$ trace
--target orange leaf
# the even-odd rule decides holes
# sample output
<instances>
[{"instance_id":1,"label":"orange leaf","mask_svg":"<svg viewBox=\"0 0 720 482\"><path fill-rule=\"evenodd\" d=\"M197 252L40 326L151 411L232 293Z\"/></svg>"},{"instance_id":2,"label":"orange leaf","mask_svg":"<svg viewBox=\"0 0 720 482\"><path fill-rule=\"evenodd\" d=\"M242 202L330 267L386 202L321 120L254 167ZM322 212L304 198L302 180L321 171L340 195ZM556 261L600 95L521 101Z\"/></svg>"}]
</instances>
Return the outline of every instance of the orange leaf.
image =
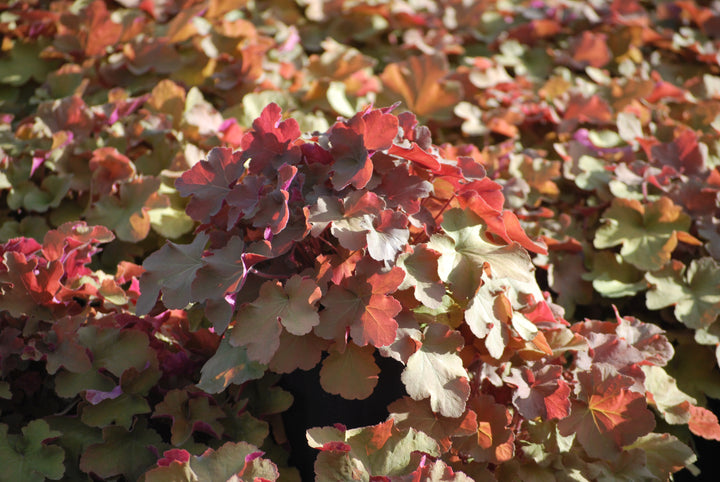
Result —
<instances>
[{"instance_id":1,"label":"orange leaf","mask_svg":"<svg viewBox=\"0 0 720 482\"><path fill-rule=\"evenodd\" d=\"M448 117L453 107L462 100L462 89L459 83L446 80L449 73L447 59L442 55L424 55L409 58L408 60L387 65L380 77L387 88L400 96L407 104L408 109L420 117L431 115L435 118Z\"/></svg>"}]
</instances>

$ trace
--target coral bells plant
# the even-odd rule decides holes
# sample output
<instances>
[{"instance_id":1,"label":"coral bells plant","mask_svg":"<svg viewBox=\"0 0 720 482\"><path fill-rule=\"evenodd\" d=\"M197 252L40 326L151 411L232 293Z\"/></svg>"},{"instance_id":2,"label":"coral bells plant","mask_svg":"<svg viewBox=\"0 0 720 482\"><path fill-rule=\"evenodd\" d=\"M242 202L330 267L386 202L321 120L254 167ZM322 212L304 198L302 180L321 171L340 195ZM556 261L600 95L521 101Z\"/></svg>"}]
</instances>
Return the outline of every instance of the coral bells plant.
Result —
<instances>
[{"instance_id":1,"label":"coral bells plant","mask_svg":"<svg viewBox=\"0 0 720 482\"><path fill-rule=\"evenodd\" d=\"M405 365L400 378L408 395L389 405L390 418L376 425L349 429L341 425L311 428L307 433L308 443L319 451L315 465L316 480L485 480L630 478L663 480L695 460L692 451L671 434L654 432L657 414L669 424L687 424L698 434L717 424L710 413L681 391L662 367L673 357L673 348L658 327L618 314L615 321L586 321L570 325L536 281L529 252L546 253L545 245L527 237L514 213L505 210L501 186L486 177L484 167L469 157L453 157L432 144L429 132L411 113L392 114L393 108L368 109L333 124L327 132L302 135L295 119L282 120L281 108L270 103L242 139L240 149L216 148L175 181L181 195L189 198L187 212L199 225L190 244L169 242L144 260L135 316L157 318L169 310L200 311L220 340L217 350L203 366L197 388L213 396L273 372L280 375L321 365L319 376L324 391L349 399L365 399L373 393L380 372L374 354L394 359ZM178 462L193 470L193 459L181 460L151 470L153 476L174 471Z\"/></svg>"}]
</instances>

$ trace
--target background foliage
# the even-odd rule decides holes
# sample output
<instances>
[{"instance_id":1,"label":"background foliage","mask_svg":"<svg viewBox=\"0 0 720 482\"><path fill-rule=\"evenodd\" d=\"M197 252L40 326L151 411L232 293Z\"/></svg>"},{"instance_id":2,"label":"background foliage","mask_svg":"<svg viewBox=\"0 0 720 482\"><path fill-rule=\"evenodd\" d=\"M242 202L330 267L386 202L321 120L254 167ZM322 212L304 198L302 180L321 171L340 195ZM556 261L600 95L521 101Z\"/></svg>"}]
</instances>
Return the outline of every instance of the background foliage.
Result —
<instances>
[{"instance_id":1,"label":"background foliage","mask_svg":"<svg viewBox=\"0 0 720 482\"><path fill-rule=\"evenodd\" d=\"M388 406L389 416L364 427L327 426L308 429L307 442L318 454L314 470L320 480L662 480L694 462L692 435L719 441L720 426L707 401L720 396L718 315L720 311L719 148L720 116L720 11L701 2L577 1L299 1L195 0L41 1L0 2L0 210L0 432L1 480L299 480L299 472L289 467L284 417L294 396L277 385L281 375L316 368L323 391L349 399L365 399L373 393L386 358L403 364L397 384L407 392Z\"/></svg>"}]
</instances>

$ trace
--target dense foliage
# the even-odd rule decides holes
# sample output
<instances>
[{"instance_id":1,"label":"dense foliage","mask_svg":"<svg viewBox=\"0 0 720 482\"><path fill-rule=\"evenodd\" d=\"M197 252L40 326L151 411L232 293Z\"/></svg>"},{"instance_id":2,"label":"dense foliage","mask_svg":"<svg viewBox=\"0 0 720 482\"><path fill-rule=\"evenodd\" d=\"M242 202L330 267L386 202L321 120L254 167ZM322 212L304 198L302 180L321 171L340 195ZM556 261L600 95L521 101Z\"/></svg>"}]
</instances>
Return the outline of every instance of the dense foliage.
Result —
<instances>
[{"instance_id":1,"label":"dense foliage","mask_svg":"<svg viewBox=\"0 0 720 482\"><path fill-rule=\"evenodd\" d=\"M0 2L0 255L0 480L300 481L300 473L289 465L284 416L294 397L278 385L281 377L318 367L322 390L346 399L368 399L382 376L378 360L391 358L404 366L398 380L406 394L388 405L389 418L366 427L322 426L309 428L306 442L317 451L314 472L320 481L667 480L682 467L695 471L692 435L720 441L720 427L706 397L720 398L720 266L720 10L688 1L396 1L104 0Z\"/></svg>"}]
</instances>

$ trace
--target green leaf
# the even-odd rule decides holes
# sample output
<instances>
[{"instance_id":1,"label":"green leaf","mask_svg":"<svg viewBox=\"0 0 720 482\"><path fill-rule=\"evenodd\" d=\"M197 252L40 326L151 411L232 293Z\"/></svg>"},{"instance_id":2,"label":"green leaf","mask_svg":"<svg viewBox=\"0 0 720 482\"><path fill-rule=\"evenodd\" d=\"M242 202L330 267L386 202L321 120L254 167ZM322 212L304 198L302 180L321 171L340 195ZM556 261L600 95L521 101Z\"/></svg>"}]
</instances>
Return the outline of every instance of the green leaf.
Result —
<instances>
[{"instance_id":1,"label":"green leaf","mask_svg":"<svg viewBox=\"0 0 720 482\"><path fill-rule=\"evenodd\" d=\"M58 480L62 478L65 472L64 460L65 452L60 446L48 445L47 440L62 436L60 432L52 430L45 420L34 420L22 428L22 435L8 435L8 426L0 423L0 464L3 468L0 472L0 481L5 482L25 481L32 482L36 481L41 482L47 479Z\"/></svg>"},{"instance_id":2,"label":"green leaf","mask_svg":"<svg viewBox=\"0 0 720 482\"><path fill-rule=\"evenodd\" d=\"M148 213L152 229L165 238L174 239L179 237L191 231L194 226L194 222L183 210L170 206L165 207L161 207L148 210Z\"/></svg>"},{"instance_id":3,"label":"green leaf","mask_svg":"<svg viewBox=\"0 0 720 482\"><path fill-rule=\"evenodd\" d=\"M155 454L163 445L161 437L153 430L148 428L145 420L140 418L131 431L119 426L110 426L103 429L103 441L89 446L82 455L80 461L80 467L84 472L91 473L103 478L108 478L123 475L129 480L137 480L143 472L155 462L157 458Z\"/></svg>"},{"instance_id":4,"label":"green leaf","mask_svg":"<svg viewBox=\"0 0 720 482\"><path fill-rule=\"evenodd\" d=\"M699 471L692 465L698 458L689 447L674 436L667 433L650 433L639 438L633 443L625 448L625 450L640 449L644 451L646 456L646 467L660 480L666 479L668 474L679 471L683 468L688 468L695 476L699 475Z\"/></svg>"},{"instance_id":5,"label":"green leaf","mask_svg":"<svg viewBox=\"0 0 720 482\"><path fill-rule=\"evenodd\" d=\"M655 310L674 305L674 313L677 319L689 327L697 329L708 327L715 322L720 314L720 267L714 259L706 257L698 259L693 259L686 271L686 267L679 262L674 262L655 272L646 274L645 277L651 285L651 289L646 293L646 304L649 309Z\"/></svg>"},{"instance_id":6,"label":"green leaf","mask_svg":"<svg viewBox=\"0 0 720 482\"><path fill-rule=\"evenodd\" d=\"M307 431L307 438L310 446L321 450L315 465L316 474L322 474L323 480L369 480L369 476L386 476L405 475L417 467L417 459L413 459L413 452L419 452L436 457L440 455L438 444L427 435L412 428L405 430L399 430L393 426L393 421L389 420L381 424L342 431L334 427L312 428Z\"/></svg>"},{"instance_id":7,"label":"green leaf","mask_svg":"<svg viewBox=\"0 0 720 482\"><path fill-rule=\"evenodd\" d=\"M243 476L251 463L246 462L247 458L255 454L263 454L258 448L245 442L236 443L228 442L215 451L209 450L199 457L193 456L190 461L190 465L193 471L196 475L198 481L225 481L229 479L243 471ZM255 458L253 462L261 459ZM275 480L274 477L269 480Z\"/></svg>"},{"instance_id":8,"label":"green leaf","mask_svg":"<svg viewBox=\"0 0 720 482\"><path fill-rule=\"evenodd\" d=\"M455 297L459 300L470 299L480 285L480 277L484 263L488 262L493 278L505 278L513 279L523 283L536 284L533 274L534 268L527 252L517 243L503 246L490 243L484 236L485 226L482 220L469 209L462 210L456 208L445 212L442 227L447 235L433 235L427 246L441 254L438 263L438 273L441 280L448 283Z\"/></svg>"},{"instance_id":9,"label":"green leaf","mask_svg":"<svg viewBox=\"0 0 720 482\"><path fill-rule=\"evenodd\" d=\"M652 396L652 400L656 408L667 422L671 424L687 424L690 419L690 405L696 405L698 401L681 391L677 386L676 380L669 375L663 368L655 365L644 365L640 367L645 375L644 387Z\"/></svg>"},{"instance_id":10,"label":"green leaf","mask_svg":"<svg viewBox=\"0 0 720 482\"><path fill-rule=\"evenodd\" d=\"M77 337L80 344L92 353L92 367L89 371L78 373L73 373L63 370L59 372L56 378L56 392L62 397L71 397L83 390L96 390L102 392L110 392L117 384L102 373L106 371L117 377L121 377L126 370L133 369L141 370L148 364L157 363L154 352L150 347L149 339L145 333L138 330L129 329L123 330L115 328L103 328L96 326L84 326L78 330Z\"/></svg>"},{"instance_id":11,"label":"green leaf","mask_svg":"<svg viewBox=\"0 0 720 482\"><path fill-rule=\"evenodd\" d=\"M201 379L197 386L208 393L219 393L232 383L239 385L247 381L262 378L267 366L249 359L245 348L231 346L226 335L222 340L216 352L205 364L201 370Z\"/></svg>"},{"instance_id":12,"label":"green leaf","mask_svg":"<svg viewBox=\"0 0 720 482\"><path fill-rule=\"evenodd\" d=\"M0 381L0 398L7 399L11 399L12 397L12 393L11 391L9 382L4 381Z\"/></svg>"},{"instance_id":13,"label":"green leaf","mask_svg":"<svg viewBox=\"0 0 720 482\"><path fill-rule=\"evenodd\" d=\"M140 279L140 288L141 294L137 302L136 311L138 315L148 314L154 305L161 289L163 293L163 304L169 309L181 309L185 307L191 302L192 296L191 286L197 271L203 264L201 257L209 236L204 233L199 233L189 245L182 245L169 242L146 258L142 265L146 271Z\"/></svg>"},{"instance_id":14,"label":"green leaf","mask_svg":"<svg viewBox=\"0 0 720 482\"><path fill-rule=\"evenodd\" d=\"M226 417L224 411L218 406L210 404L210 398L204 394L189 394L187 390L179 389L173 389L166 394L164 400L155 406L153 417L168 417L172 418L171 443L176 446L182 445L192 436L193 432L200 429L218 438L222 436L224 429L218 419Z\"/></svg>"},{"instance_id":15,"label":"green leaf","mask_svg":"<svg viewBox=\"0 0 720 482\"><path fill-rule=\"evenodd\" d=\"M102 432L99 428L90 427L85 424L77 416L51 416L45 418L52 430L61 432L62 436L58 439L57 443L65 450L65 463L66 471L64 475L65 480L82 480L88 476L79 469L79 461L82 454L88 446L102 442Z\"/></svg>"},{"instance_id":16,"label":"green leaf","mask_svg":"<svg viewBox=\"0 0 720 482\"><path fill-rule=\"evenodd\" d=\"M642 125L639 119L634 113L622 112L617 115L617 126L619 135L626 143L633 145L637 145L637 138L642 138L643 134Z\"/></svg>"},{"instance_id":17,"label":"green leaf","mask_svg":"<svg viewBox=\"0 0 720 482\"><path fill-rule=\"evenodd\" d=\"M30 211L44 213L49 209L58 207L70 188L72 181L71 176L61 176L52 174L43 178L40 187L29 181L13 187L10 191L7 198L7 205L12 209L26 209Z\"/></svg>"},{"instance_id":18,"label":"green leaf","mask_svg":"<svg viewBox=\"0 0 720 482\"><path fill-rule=\"evenodd\" d=\"M46 42L42 41L32 41L24 42L19 40L15 40L9 53L0 58L0 84L5 84L13 86L20 86L32 79L40 83L44 81L48 73L52 71L57 65L57 61L48 59L40 58L40 53L44 50Z\"/></svg>"},{"instance_id":19,"label":"green leaf","mask_svg":"<svg viewBox=\"0 0 720 482\"><path fill-rule=\"evenodd\" d=\"M247 410L241 406L244 400L243 400L236 406L235 413L239 414L224 418L222 422L224 429L224 436L233 440L240 440L258 446L262 446L270 433L270 425L266 421L256 418Z\"/></svg>"},{"instance_id":20,"label":"green leaf","mask_svg":"<svg viewBox=\"0 0 720 482\"><path fill-rule=\"evenodd\" d=\"M624 261L621 255L607 251L595 251L592 259L593 267L592 271L583 274L582 278L586 280L591 280L594 289L603 296L610 298L615 298L627 296L633 296L646 287L646 284L643 279L642 272L629 263Z\"/></svg>"},{"instance_id":21,"label":"green leaf","mask_svg":"<svg viewBox=\"0 0 720 482\"><path fill-rule=\"evenodd\" d=\"M137 242L143 240L149 233L151 222L148 212L150 208L146 205L148 201L157 191L161 183L159 179L151 177L144 177L127 182L121 183L117 195L109 195L103 197L88 210L86 218L90 224L101 224L112 229L120 240L131 242Z\"/></svg>"},{"instance_id":22,"label":"green leaf","mask_svg":"<svg viewBox=\"0 0 720 482\"><path fill-rule=\"evenodd\" d=\"M667 263L678 242L678 232L686 232L690 226L691 218L683 212L682 207L675 205L668 197L663 197L656 201L645 205L636 200L615 198L611 206L602 214L605 224L597 230L594 241L595 248L602 249L622 245L620 253L624 260L643 270L649 271L659 269Z\"/></svg>"},{"instance_id":23,"label":"green leaf","mask_svg":"<svg viewBox=\"0 0 720 482\"><path fill-rule=\"evenodd\" d=\"M127 429L131 428L135 415L148 413L152 412L145 398L140 396L126 394L124 393L115 398L108 398L94 405L90 404L85 406L82 410L81 420L90 427L105 427L112 424L118 425Z\"/></svg>"}]
</instances>

